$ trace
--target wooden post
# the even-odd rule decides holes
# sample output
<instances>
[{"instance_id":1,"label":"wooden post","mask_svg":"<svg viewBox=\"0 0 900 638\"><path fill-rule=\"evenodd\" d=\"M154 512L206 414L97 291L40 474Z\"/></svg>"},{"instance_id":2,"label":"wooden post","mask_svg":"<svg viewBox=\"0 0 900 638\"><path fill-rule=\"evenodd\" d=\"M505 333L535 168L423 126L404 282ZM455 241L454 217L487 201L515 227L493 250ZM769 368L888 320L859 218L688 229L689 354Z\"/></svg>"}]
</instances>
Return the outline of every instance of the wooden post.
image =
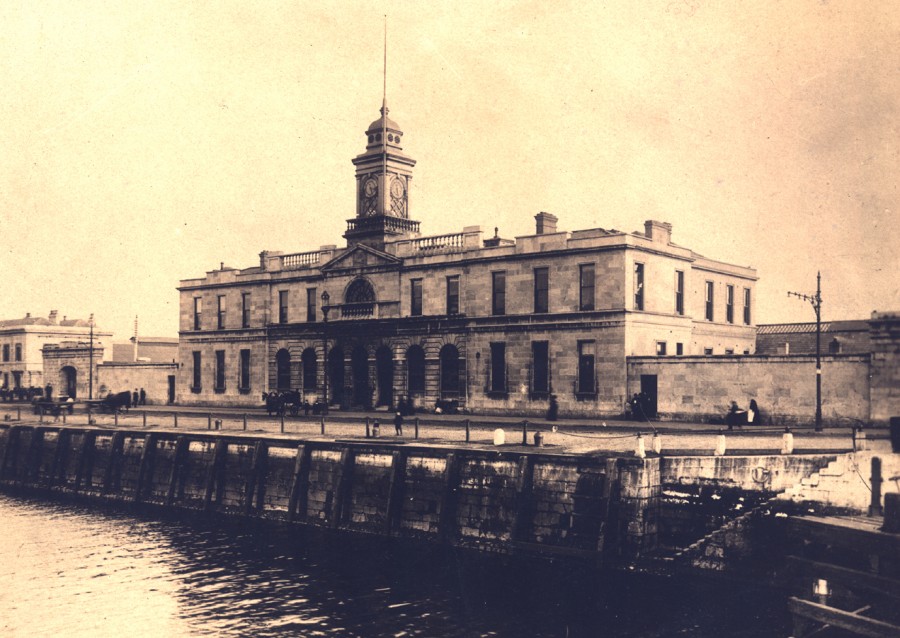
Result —
<instances>
[{"instance_id":1,"label":"wooden post","mask_svg":"<svg viewBox=\"0 0 900 638\"><path fill-rule=\"evenodd\" d=\"M146 411L143 411L142 413L142 417L143 427L146 428L147 426L147 415Z\"/></svg>"},{"instance_id":2,"label":"wooden post","mask_svg":"<svg viewBox=\"0 0 900 638\"><path fill-rule=\"evenodd\" d=\"M370 438L370 419L367 415L365 421L365 436L366 438Z\"/></svg>"},{"instance_id":3,"label":"wooden post","mask_svg":"<svg viewBox=\"0 0 900 638\"><path fill-rule=\"evenodd\" d=\"M84 433L79 458L74 487L74 491L78 492L84 480L89 489L92 483L93 459L96 435L96 431L90 430Z\"/></svg>"},{"instance_id":4,"label":"wooden post","mask_svg":"<svg viewBox=\"0 0 900 638\"><path fill-rule=\"evenodd\" d=\"M332 503L332 510L329 515L329 523L332 528L336 528L339 526L344 513L343 511L349 489L352 483L352 470L354 458L353 452L349 447L342 450L340 464L335 475L334 496Z\"/></svg>"},{"instance_id":5,"label":"wooden post","mask_svg":"<svg viewBox=\"0 0 900 638\"><path fill-rule=\"evenodd\" d=\"M37 482L40 470L41 453L43 445L44 428L33 428L32 435L25 459L25 466L21 474L23 482L33 481Z\"/></svg>"},{"instance_id":6,"label":"wooden post","mask_svg":"<svg viewBox=\"0 0 900 638\"><path fill-rule=\"evenodd\" d=\"M173 414L174 428L177 429L178 427L178 414L177 412L173 412Z\"/></svg>"},{"instance_id":7,"label":"wooden post","mask_svg":"<svg viewBox=\"0 0 900 638\"><path fill-rule=\"evenodd\" d=\"M0 465L0 479L5 478L10 465L10 460L11 458L14 465L15 461L15 456L19 438L20 426L13 426L9 428L7 435L7 442L2 461Z\"/></svg>"},{"instance_id":8,"label":"wooden post","mask_svg":"<svg viewBox=\"0 0 900 638\"><path fill-rule=\"evenodd\" d=\"M114 424L117 428L118 426L118 419L119 413L118 408L115 408L114 411Z\"/></svg>"},{"instance_id":9,"label":"wooden post","mask_svg":"<svg viewBox=\"0 0 900 638\"><path fill-rule=\"evenodd\" d=\"M533 486L533 463L530 456L525 455L519 458L518 471L516 483L516 510L512 536L512 541L527 541L533 525L533 504L532 500Z\"/></svg>"},{"instance_id":10,"label":"wooden post","mask_svg":"<svg viewBox=\"0 0 900 638\"><path fill-rule=\"evenodd\" d=\"M148 476L152 477L152 463L157 441L157 434L150 433L144 436L144 443L141 455L137 483L134 496L134 502L140 502L142 498Z\"/></svg>"},{"instance_id":11,"label":"wooden post","mask_svg":"<svg viewBox=\"0 0 900 638\"><path fill-rule=\"evenodd\" d=\"M320 432L323 436L325 433L325 421L324 414L321 418L321 421Z\"/></svg>"},{"instance_id":12,"label":"wooden post","mask_svg":"<svg viewBox=\"0 0 900 638\"><path fill-rule=\"evenodd\" d=\"M284 412L282 409L280 416L280 433L284 434L285 430L285 421Z\"/></svg>"},{"instance_id":13,"label":"wooden post","mask_svg":"<svg viewBox=\"0 0 900 638\"><path fill-rule=\"evenodd\" d=\"M215 488L220 481L220 474L224 463L228 444L224 439L218 438L215 443L215 447L212 460L208 469L204 500L204 508L207 512L212 510L214 503L213 497Z\"/></svg>"},{"instance_id":14,"label":"wooden post","mask_svg":"<svg viewBox=\"0 0 900 638\"><path fill-rule=\"evenodd\" d=\"M21 407L19 406L17 406L17 421L21 421Z\"/></svg>"},{"instance_id":15,"label":"wooden post","mask_svg":"<svg viewBox=\"0 0 900 638\"><path fill-rule=\"evenodd\" d=\"M121 451L124 435L122 432L118 431L113 434L111 441L108 464L105 470L102 488L103 493L108 493L113 486L113 482L117 479L115 468L117 461L117 457Z\"/></svg>"},{"instance_id":16,"label":"wooden post","mask_svg":"<svg viewBox=\"0 0 900 638\"><path fill-rule=\"evenodd\" d=\"M870 505L868 509L868 516L883 516L883 508L881 504L881 489L883 480L882 475L882 460L878 457L872 457L871 462L871 496Z\"/></svg>"},{"instance_id":17,"label":"wooden post","mask_svg":"<svg viewBox=\"0 0 900 638\"><path fill-rule=\"evenodd\" d=\"M417 439L419 438L419 417L415 417L414 420L414 431L415 435L414 438Z\"/></svg>"},{"instance_id":18,"label":"wooden post","mask_svg":"<svg viewBox=\"0 0 900 638\"><path fill-rule=\"evenodd\" d=\"M465 442L468 443L470 442L470 423L469 419L465 419Z\"/></svg>"},{"instance_id":19,"label":"wooden post","mask_svg":"<svg viewBox=\"0 0 900 638\"><path fill-rule=\"evenodd\" d=\"M528 424L527 420L523 420L522 427L522 443L523 447L528 445L527 436L527 428Z\"/></svg>"},{"instance_id":20,"label":"wooden post","mask_svg":"<svg viewBox=\"0 0 900 638\"><path fill-rule=\"evenodd\" d=\"M458 489L460 477L460 460L456 453L449 453L446 457L446 468L443 483L442 498L438 530L439 538L445 542L452 542L457 533L456 513L458 497Z\"/></svg>"},{"instance_id":21,"label":"wooden post","mask_svg":"<svg viewBox=\"0 0 900 638\"><path fill-rule=\"evenodd\" d=\"M247 431L248 425L248 417L246 413L243 416L243 431Z\"/></svg>"},{"instance_id":22,"label":"wooden post","mask_svg":"<svg viewBox=\"0 0 900 638\"><path fill-rule=\"evenodd\" d=\"M311 450L306 446L302 444L297 447L288 510L288 521L293 522L298 515L303 521L306 517L308 490L308 479L310 463Z\"/></svg>"},{"instance_id":23,"label":"wooden post","mask_svg":"<svg viewBox=\"0 0 900 638\"><path fill-rule=\"evenodd\" d=\"M386 515L384 533L390 537L394 529L398 528L402 517L402 510L403 494L405 486L406 464L407 456L405 450L397 450L392 453L392 461L388 497L388 501L386 507Z\"/></svg>"},{"instance_id":24,"label":"wooden post","mask_svg":"<svg viewBox=\"0 0 900 638\"><path fill-rule=\"evenodd\" d=\"M64 476L65 467L68 456L68 450L70 443L70 432L66 429L59 429L57 433L57 439L53 462L50 474L47 478L47 485L48 489L52 489Z\"/></svg>"},{"instance_id":25,"label":"wooden post","mask_svg":"<svg viewBox=\"0 0 900 638\"><path fill-rule=\"evenodd\" d=\"M212 428L212 417L211 413L208 413L208 430L211 430Z\"/></svg>"},{"instance_id":26,"label":"wooden post","mask_svg":"<svg viewBox=\"0 0 900 638\"><path fill-rule=\"evenodd\" d=\"M257 491L257 487L262 483L264 485L260 477L267 453L267 444L263 441L257 441L254 450L251 468L245 486L245 514L249 516L253 510L254 495ZM260 510L262 505L261 498L257 498L256 503L256 509Z\"/></svg>"},{"instance_id":27,"label":"wooden post","mask_svg":"<svg viewBox=\"0 0 900 638\"><path fill-rule=\"evenodd\" d=\"M173 456L173 459L166 499L166 505L171 506L174 502L176 496L176 492L188 449L189 442L185 436L182 435L177 437Z\"/></svg>"}]
</instances>

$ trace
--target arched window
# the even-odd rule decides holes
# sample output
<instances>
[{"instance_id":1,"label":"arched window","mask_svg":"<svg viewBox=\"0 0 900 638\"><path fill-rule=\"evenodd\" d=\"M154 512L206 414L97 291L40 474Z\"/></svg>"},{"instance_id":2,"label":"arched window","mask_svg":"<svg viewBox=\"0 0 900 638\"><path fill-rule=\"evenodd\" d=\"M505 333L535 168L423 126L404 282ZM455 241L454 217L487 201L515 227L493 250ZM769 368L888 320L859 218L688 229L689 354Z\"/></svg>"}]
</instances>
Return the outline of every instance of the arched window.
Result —
<instances>
[{"instance_id":1,"label":"arched window","mask_svg":"<svg viewBox=\"0 0 900 638\"><path fill-rule=\"evenodd\" d=\"M407 393L411 396L424 394L425 390L425 353L421 346L417 345L413 345L406 351L407 375Z\"/></svg>"},{"instance_id":2,"label":"arched window","mask_svg":"<svg viewBox=\"0 0 900 638\"><path fill-rule=\"evenodd\" d=\"M316 353L313 348L306 348L303 352L301 356L303 375L303 389L306 391L315 391L317 387L317 366Z\"/></svg>"},{"instance_id":3,"label":"arched window","mask_svg":"<svg viewBox=\"0 0 900 638\"><path fill-rule=\"evenodd\" d=\"M345 294L345 303L351 304L354 303L371 303L375 301L375 292L370 282L363 278L356 278L348 287Z\"/></svg>"},{"instance_id":4,"label":"arched window","mask_svg":"<svg viewBox=\"0 0 900 638\"><path fill-rule=\"evenodd\" d=\"M290 353L285 349L280 349L276 355L276 365L277 369L276 378L276 386L277 390L282 391L290 390L291 384L290 366L291 360Z\"/></svg>"}]
</instances>

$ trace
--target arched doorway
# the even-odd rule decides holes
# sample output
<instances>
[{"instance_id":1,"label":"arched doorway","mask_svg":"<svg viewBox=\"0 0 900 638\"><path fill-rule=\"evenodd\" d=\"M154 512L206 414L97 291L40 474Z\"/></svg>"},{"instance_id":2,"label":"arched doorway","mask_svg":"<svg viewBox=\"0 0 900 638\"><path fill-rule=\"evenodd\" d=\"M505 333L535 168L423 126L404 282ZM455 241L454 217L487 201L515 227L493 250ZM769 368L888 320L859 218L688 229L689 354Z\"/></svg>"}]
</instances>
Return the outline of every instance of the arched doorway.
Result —
<instances>
[{"instance_id":1,"label":"arched doorway","mask_svg":"<svg viewBox=\"0 0 900 638\"><path fill-rule=\"evenodd\" d=\"M353 389L353 404L367 408L371 407L372 397L371 388L369 384L369 371L368 354L365 348L361 346L357 346L352 351L351 358Z\"/></svg>"},{"instance_id":2,"label":"arched doorway","mask_svg":"<svg viewBox=\"0 0 900 638\"><path fill-rule=\"evenodd\" d=\"M440 390L442 399L455 399L460 396L459 387L460 389L459 374L460 369L459 362L459 352L455 345L447 344L441 348L439 356L440 362Z\"/></svg>"},{"instance_id":3,"label":"arched doorway","mask_svg":"<svg viewBox=\"0 0 900 638\"><path fill-rule=\"evenodd\" d=\"M301 355L302 374L303 374L302 386L305 393L314 393L317 389L317 366L316 353L313 348L306 348Z\"/></svg>"},{"instance_id":4,"label":"arched doorway","mask_svg":"<svg viewBox=\"0 0 900 638\"><path fill-rule=\"evenodd\" d=\"M410 398L424 395L425 391L425 354L423 348L418 345L413 345L408 349L406 354L407 372L407 393Z\"/></svg>"},{"instance_id":5,"label":"arched doorway","mask_svg":"<svg viewBox=\"0 0 900 638\"><path fill-rule=\"evenodd\" d=\"M393 355L391 349L386 346L380 346L376 352L376 373L378 392L377 406L393 406Z\"/></svg>"},{"instance_id":6,"label":"arched doorway","mask_svg":"<svg viewBox=\"0 0 900 638\"><path fill-rule=\"evenodd\" d=\"M75 368L71 366L66 366L61 369L62 379L62 388L65 394L73 399L77 397L77 372Z\"/></svg>"},{"instance_id":7,"label":"arched doorway","mask_svg":"<svg viewBox=\"0 0 900 638\"><path fill-rule=\"evenodd\" d=\"M330 398L330 404L344 405L344 353L341 347L335 347L329 351L328 358L328 382Z\"/></svg>"},{"instance_id":8,"label":"arched doorway","mask_svg":"<svg viewBox=\"0 0 900 638\"><path fill-rule=\"evenodd\" d=\"M276 389L279 391L288 391L291 387L291 380L290 369L291 359L290 354L287 349L280 349L276 355Z\"/></svg>"}]
</instances>

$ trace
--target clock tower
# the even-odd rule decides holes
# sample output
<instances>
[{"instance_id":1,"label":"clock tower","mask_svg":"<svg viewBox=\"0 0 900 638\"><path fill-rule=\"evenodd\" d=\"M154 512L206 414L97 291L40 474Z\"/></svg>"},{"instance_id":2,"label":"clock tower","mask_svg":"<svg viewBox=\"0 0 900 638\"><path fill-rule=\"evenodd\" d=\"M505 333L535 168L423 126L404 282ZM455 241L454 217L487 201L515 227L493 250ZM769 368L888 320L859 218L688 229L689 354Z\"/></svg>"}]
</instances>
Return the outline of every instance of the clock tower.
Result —
<instances>
[{"instance_id":1,"label":"clock tower","mask_svg":"<svg viewBox=\"0 0 900 638\"><path fill-rule=\"evenodd\" d=\"M404 153L400 145L403 134L396 122L388 117L389 109L384 101L381 110L381 117L371 123L365 134L367 139L366 151L352 160L356 168L356 217L348 221L348 228L344 235L349 245L361 243L383 250L385 240L393 236L418 234L419 222L411 220L409 216L409 187L415 161Z\"/></svg>"}]
</instances>

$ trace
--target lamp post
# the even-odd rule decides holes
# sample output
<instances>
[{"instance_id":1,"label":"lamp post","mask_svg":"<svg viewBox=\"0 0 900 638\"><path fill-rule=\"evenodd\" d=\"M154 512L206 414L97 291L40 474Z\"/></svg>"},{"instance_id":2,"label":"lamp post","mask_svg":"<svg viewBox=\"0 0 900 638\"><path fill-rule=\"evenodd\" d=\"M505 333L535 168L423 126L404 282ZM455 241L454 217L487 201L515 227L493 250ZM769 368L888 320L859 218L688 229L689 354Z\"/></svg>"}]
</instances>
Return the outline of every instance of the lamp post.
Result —
<instances>
[{"instance_id":1,"label":"lamp post","mask_svg":"<svg viewBox=\"0 0 900 638\"><path fill-rule=\"evenodd\" d=\"M821 292L821 273L817 271L817 289L815 295L810 295L793 292L787 292L789 297L793 296L811 303L816 315L816 400L815 431L819 432L822 431L821 392L821 376L822 378L820 345L821 337L821 307L822 303Z\"/></svg>"},{"instance_id":2,"label":"lamp post","mask_svg":"<svg viewBox=\"0 0 900 638\"><path fill-rule=\"evenodd\" d=\"M89 399L93 399L93 344L94 315L92 312L89 319L90 335L89 358Z\"/></svg>"},{"instance_id":3,"label":"lamp post","mask_svg":"<svg viewBox=\"0 0 900 638\"><path fill-rule=\"evenodd\" d=\"M329 373L328 364L328 313L330 309L329 304L330 296L326 289L321 294L323 318L323 375L324 379L323 388L324 397L323 414L328 414L328 377Z\"/></svg>"}]
</instances>

